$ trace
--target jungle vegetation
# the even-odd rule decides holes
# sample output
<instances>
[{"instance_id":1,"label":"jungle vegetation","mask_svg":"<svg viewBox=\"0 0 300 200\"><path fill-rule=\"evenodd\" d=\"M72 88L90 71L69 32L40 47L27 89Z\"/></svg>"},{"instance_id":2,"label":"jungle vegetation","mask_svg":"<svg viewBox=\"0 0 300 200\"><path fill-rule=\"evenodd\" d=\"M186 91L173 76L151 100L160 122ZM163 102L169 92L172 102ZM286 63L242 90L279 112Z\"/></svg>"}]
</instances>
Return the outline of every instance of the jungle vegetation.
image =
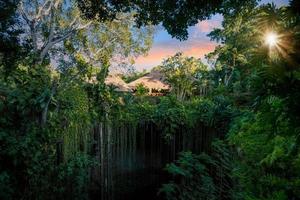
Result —
<instances>
[{"instance_id":1,"label":"jungle vegetation","mask_svg":"<svg viewBox=\"0 0 300 200\"><path fill-rule=\"evenodd\" d=\"M232 0L200 1L129 1L35 0L0 0L0 178L0 199L89 199L91 170L102 164L92 155L94 140L90 133L96 123L107 121L135 125L143 121L151 122L162 129L162 135L166 142L171 141L177 130L183 129L188 135L199 123L216 130L219 136L210 145L210 151L199 153L188 151L181 152L173 162L168 164L164 169L171 177L168 182L162 184L158 194L168 200L228 199L237 200L300 200L300 56L300 1L292 0L288 6L277 7L273 4L258 5L255 0L236 1ZM151 47L155 26L160 23L172 36L182 39L187 39L187 28L201 20L207 19L214 13L221 13L224 18L221 28L214 29L208 36L219 44L214 51L207 55L208 65L204 64L201 60L178 53L166 59L156 69L160 69L173 89L165 97L149 97L142 87L137 95L117 92L105 85L104 80L116 62L123 66L132 64L137 56L146 54ZM134 72L122 78L126 81L135 80L145 73ZM273 45L265 42L266 33L272 32L277 34Z\"/></svg>"}]
</instances>

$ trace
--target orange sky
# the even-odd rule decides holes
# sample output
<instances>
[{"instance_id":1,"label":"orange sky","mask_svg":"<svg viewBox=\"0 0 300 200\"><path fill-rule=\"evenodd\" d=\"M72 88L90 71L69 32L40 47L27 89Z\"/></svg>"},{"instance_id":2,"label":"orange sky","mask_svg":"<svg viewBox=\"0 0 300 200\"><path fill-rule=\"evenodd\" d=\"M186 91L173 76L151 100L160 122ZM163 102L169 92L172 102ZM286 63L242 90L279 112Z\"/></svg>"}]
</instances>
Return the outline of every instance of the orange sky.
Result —
<instances>
[{"instance_id":1,"label":"orange sky","mask_svg":"<svg viewBox=\"0 0 300 200\"><path fill-rule=\"evenodd\" d=\"M188 40L184 41L180 41L171 37L166 31L162 30L158 31L154 38L154 42L152 47L146 56L141 56L136 59L135 65L137 70L147 69L148 70L158 65L166 58L173 55L178 52L183 52L187 56L193 56L197 58L203 58L207 53L212 52L217 44L211 41L206 35L214 29L221 26L221 22L222 18L221 16L214 16L211 20L207 20L200 22L193 27L189 28L189 36Z\"/></svg>"},{"instance_id":2,"label":"orange sky","mask_svg":"<svg viewBox=\"0 0 300 200\"><path fill-rule=\"evenodd\" d=\"M166 58L173 55L179 51L183 52L186 56L193 56L197 58L204 58L204 56L208 53L213 51L216 45L216 43L212 42L202 42L204 43L199 42L195 42L193 45L192 43L187 47L185 46L181 47L177 47L173 48L169 46L164 47L160 45L155 45L149 52L147 56L140 56L136 61L136 66L139 66L148 65L144 67L151 66L155 66L159 64Z\"/></svg>"}]
</instances>

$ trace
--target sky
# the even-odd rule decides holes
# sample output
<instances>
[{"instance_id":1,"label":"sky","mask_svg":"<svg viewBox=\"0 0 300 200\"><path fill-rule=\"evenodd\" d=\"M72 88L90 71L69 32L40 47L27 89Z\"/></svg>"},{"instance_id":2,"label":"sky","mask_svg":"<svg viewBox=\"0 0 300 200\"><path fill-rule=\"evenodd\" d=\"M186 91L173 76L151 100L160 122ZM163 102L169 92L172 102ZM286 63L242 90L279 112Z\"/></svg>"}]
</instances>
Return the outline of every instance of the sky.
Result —
<instances>
[{"instance_id":1,"label":"sky","mask_svg":"<svg viewBox=\"0 0 300 200\"><path fill-rule=\"evenodd\" d=\"M157 27L157 30L154 36L153 44L150 50L146 56L141 56L136 59L135 67L138 71L142 71L144 69L149 70L154 67L158 65L166 58L173 55L177 52L183 52L183 54L189 56L193 56L197 58L201 58L205 63L204 56L209 53L213 51L217 43L211 41L207 34L215 28L221 27L221 23L224 18L220 15L214 15L210 20L206 20L200 22L194 26L188 29L189 34L189 38L184 41L180 41L176 39L171 37L162 27ZM263 0L259 3L261 4L274 2L277 6L288 5L289 0Z\"/></svg>"}]
</instances>

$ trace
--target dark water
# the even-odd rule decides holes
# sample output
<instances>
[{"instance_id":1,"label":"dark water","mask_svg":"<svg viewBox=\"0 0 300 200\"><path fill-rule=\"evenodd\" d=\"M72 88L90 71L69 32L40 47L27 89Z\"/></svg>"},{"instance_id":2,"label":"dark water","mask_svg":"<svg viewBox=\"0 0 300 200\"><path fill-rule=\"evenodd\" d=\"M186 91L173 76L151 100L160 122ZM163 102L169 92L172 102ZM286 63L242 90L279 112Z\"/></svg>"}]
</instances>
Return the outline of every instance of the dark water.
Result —
<instances>
[{"instance_id":1,"label":"dark water","mask_svg":"<svg viewBox=\"0 0 300 200\"><path fill-rule=\"evenodd\" d=\"M158 195L159 187L160 189L161 183L162 183L168 180L168 176L165 172L164 174L162 170L139 170L141 171L136 171L127 175L128 179L123 179L123 178L120 180L116 179L118 187L114 189L115 195L115 199L118 200L140 199L151 200L156 199L160 200L164 199L162 194Z\"/></svg>"},{"instance_id":2,"label":"dark water","mask_svg":"<svg viewBox=\"0 0 300 200\"><path fill-rule=\"evenodd\" d=\"M132 200L136 199L143 200L164 200L163 195L158 195L159 189L163 183L167 183L170 177L164 169L167 163L174 161L177 157L179 152L189 150L197 153L209 150L210 142L214 136L214 131L201 125L193 130L189 130L182 128L174 135L173 139L168 142L163 138L162 129L152 123L145 123L135 126L130 125L116 126L102 124L94 130L95 141L98 141L95 146L95 156L102 165L91 173L94 185L91 194L91 199L112 200Z\"/></svg>"}]
</instances>

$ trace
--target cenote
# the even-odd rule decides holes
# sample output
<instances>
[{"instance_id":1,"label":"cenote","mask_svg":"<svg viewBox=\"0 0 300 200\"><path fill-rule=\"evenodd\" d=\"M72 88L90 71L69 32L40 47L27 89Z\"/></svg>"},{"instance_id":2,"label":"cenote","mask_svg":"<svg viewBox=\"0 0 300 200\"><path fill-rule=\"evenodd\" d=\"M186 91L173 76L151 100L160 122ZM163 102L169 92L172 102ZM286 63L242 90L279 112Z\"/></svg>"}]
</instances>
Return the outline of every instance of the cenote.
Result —
<instances>
[{"instance_id":1,"label":"cenote","mask_svg":"<svg viewBox=\"0 0 300 200\"><path fill-rule=\"evenodd\" d=\"M200 124L192 129L189 129L183 126L179 127L169 140L164 137L163 128L152 122L140 122L134 125L130 124L115 125L109 122L99 124L94 128L92 133L95 141L93 148L93 154L101 165L92 169L91 173L93 186L91 192L90 199L117 200L143 199L150 200L161 200L165 199L159 191L163 183L167 183L172 178L164 169L168 163L174 162L178 157L178 153L184 151L190 151L194 153L209 152L213 138L218 137L215 130L204 125Z\"/></svg>"}]
</instances>

